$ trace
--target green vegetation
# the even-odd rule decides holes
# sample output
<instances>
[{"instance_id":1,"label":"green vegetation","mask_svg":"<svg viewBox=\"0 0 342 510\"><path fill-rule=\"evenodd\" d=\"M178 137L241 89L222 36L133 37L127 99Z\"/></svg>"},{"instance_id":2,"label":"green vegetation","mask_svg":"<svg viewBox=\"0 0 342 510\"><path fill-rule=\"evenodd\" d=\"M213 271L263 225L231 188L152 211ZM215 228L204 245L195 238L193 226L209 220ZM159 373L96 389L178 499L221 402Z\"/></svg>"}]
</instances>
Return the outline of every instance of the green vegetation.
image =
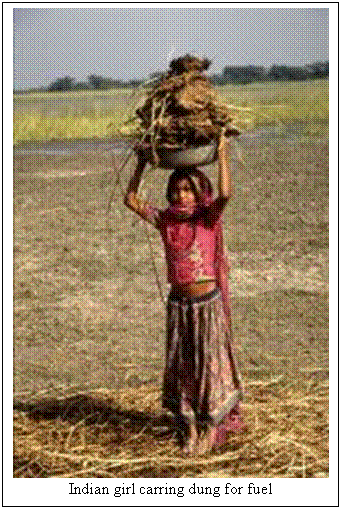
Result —
<instances>
[{"instance_id":1,"label":"green vegetation","mask_svg":"<svg viewBox=\"0 0 342 510\"><path fill-rule=\"evenodd\" d=\"M305 125L303 131L309 134L318 134L323 135L328 133L329 113L329 83L326 79L307 82L284 82L256 83L245 86L238 86L228 85L219 89L222 99L227 103L232 104L236 107L237 123L244 131L268 124L276 124L280 126L283 124L300 123Z\"/></svg>"},{"instance_id":2,"label":"green vegetation","mask_svg":"<svg viewBox=\"0 0 342 510\"><path fill-rule=\"evenodd\" d=\"M213 83L218 86L223 86L229 84L248 84L256 82L283 81L297 81L323 79L329 77L329 61L318 61L302 66L274 65L267 69L263 66L247 65L230 65L224 67L221 73L212 75L210 77ZM127 88L133 88L143 84L143 80L131 79L129 80L115 79L94 74L90 74L85 81L78 82L75 78L68 76L58 78L47 86L36 89L30 89L19 91L22 93L54 91L65 92L65 91L96 90L103 90ZM158 71L150 74L150 79L154 79L162 77L165 73Z\"/></svg>"},{"instance_id":3,"label":"green vegetation","mask_svg":"<svg viewBox=\"0 0 342 510\"><path fill-rule=\"evenodd\" d=\"M77 91L25 94L14 94L14 143L33 140L40 140L106 138L135 134L136 122L130 118L137 102L143 93L141 89L114 89L106 91L91 91L87 90ZM329 104L328 98L329 81L319 80L284 82L263 82L246 85L227 85L217 89L223 101L232 106L232 112L236 118L236 123L242 130L248 130L265 125L279 125L293 123L303 123L305 133L325 136L328 132Z\"/></svg>"}]
</instances>

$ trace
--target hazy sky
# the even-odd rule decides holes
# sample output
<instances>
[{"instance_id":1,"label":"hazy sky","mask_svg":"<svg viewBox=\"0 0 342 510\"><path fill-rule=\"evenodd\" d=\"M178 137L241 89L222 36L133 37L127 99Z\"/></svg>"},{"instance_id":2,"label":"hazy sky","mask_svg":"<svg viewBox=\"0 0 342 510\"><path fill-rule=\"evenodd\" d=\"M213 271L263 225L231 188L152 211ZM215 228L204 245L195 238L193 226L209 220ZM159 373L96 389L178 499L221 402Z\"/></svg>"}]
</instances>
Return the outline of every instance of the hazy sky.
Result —
<instances>
[{"instance_id":1,"label":"hazy sky","mask_svg":"<svg viewBox=\"0 0 342 510\"><path fill-rule=\"evenodd\" d=\"M123 79L147 78L150 73L159 70L166 70L169 60L188 52L207 57L213 61L209 73L220 73L226 64L251 64L269 66L275 63L300 65L320 60L328 60L328 30L329 8L204 8L151 8L128 8L14 8L14 85L16 89L30 87L45 86L58 77L70 75L79 81L94 73L107 77Z\"/></svg>"}]
</instances>

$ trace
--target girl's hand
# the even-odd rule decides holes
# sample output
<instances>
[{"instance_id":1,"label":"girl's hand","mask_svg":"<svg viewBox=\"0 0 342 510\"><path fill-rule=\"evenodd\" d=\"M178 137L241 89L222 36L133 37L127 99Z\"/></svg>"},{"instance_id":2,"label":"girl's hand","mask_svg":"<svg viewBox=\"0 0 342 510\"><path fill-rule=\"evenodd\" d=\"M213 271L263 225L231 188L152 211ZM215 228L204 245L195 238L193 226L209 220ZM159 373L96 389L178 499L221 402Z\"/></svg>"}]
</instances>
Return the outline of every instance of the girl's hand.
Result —
<instances>
[{"instance_id":1,"label":"girl's hand","mask_svg":"<svg viewBox=\"0 0 342 510\"><path fill-rule=\"evenodd\" d=\"M226 137L224 133L225 130L223 129L219 140L218 149L218 154L220 155L225 154L227 150L231 147L231 138Z\"/></svg>"},{"instance_id":2,"label":"girl's hand","mask_svg":"<svg viewBox=\"0 0 342 510\"><path fill-rule=\"evenodd\" d=\"M231 168L230 170L231 148L230 138L225 137L225 128L222 129L218 148L218 163L219 177L218 181L219 199L222 204L226 204L228 200L232 195Z\"/></svg>"}]
</instances>

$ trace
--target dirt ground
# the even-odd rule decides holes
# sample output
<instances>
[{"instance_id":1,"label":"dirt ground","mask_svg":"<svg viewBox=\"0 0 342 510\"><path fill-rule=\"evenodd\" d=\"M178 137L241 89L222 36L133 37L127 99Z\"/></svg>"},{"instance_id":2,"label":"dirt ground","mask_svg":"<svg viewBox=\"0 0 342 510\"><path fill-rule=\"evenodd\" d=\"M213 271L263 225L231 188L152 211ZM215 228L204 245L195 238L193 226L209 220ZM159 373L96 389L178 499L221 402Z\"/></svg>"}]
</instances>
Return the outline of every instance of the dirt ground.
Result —
<instances>
[{"instance_id":1,"label":"dirt ground","mask_svg":"<svg viewBox=\"0 0 342 510\"><path fill-rule=\"evenodd\" d=\"M114 157L109 153L94 152L66 156L16 154L14 164L14 256L15 270L14 293L14 402L25 402L45 396L56 397L100 389L114 393L127 389L137 392L160 387L164 358L165 309L159 295L144 224L123 205L119 186L115 184ZM311 388L328 382L328 142L317 138L302 140L260 140L251 138L239 141L244 166L235 159L233 165L235 195L225 213L225 237L231 263L230 282L231 286L234 336L240 368L246 386L263 381L278 380L283 385ZM169 173L165 170L146 171L143 193L162 207L166 205L163 197ZM161 277L163 293L167 294L162 246L158 232L147 226L156 266ZM132 168L128 166L119 176L123 188L127 184ZM110 213L106 216L109 195L115 185L115 194ZM216 167L209 167L205 169L215 183ZM115 156L117 165L121 157Z\"/></svg>"},{"instance_id":2,"label":"dirt ground","mask_svg":"<svg viewBox=\"0 0 342 510\"><path fill-rule=\"evenodd\" d=\"M113 173L112 156L93 153L75 156L18 156L15 162L15 286L15 394L29 391L36 392L52 387L76 385L81 389L100 387L120 387L124 384L138 385L158 381L163 364L164 336L164 307L159 297L144 226L123 204L118 187L108 219L105 213L111 187L109 181ZM231 285L235 340L241 348L241 367L245 376L285 374L299 378L299 373L316 368L325 374L327 368L328 308L328 146L322 142L296 144L283 142L279 148L277 144L245 146L242 151L247 167L234 166L235 197L228 206L225 216L226 243L231 261ZM168 174L164 169L147 174L144 188L151 199L164 206L159 190L163 192ZM166 292L162 246L157 233L148 227L157 266ZM132 171L128 167L121 179L123 186ZM215 179L214 168L208 172Z\"/></svg>"}]
</instances>

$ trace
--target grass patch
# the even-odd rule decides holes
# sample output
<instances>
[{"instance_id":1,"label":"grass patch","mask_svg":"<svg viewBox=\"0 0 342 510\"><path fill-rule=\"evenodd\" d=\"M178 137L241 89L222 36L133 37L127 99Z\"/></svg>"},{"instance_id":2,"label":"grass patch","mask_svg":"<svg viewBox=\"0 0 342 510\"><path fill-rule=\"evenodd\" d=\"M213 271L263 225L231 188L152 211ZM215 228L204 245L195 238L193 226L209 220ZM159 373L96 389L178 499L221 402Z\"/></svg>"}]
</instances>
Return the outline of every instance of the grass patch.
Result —
<instances>
[{"instance_id":1,"label":"grass patch","mask_svg":"<svg viewBox=\"0 0 342 510\"><path fill-rule=\"evenodd\" d=\"M328 92L329 82L326 80L319 81L301 82L279 83L273 82L265 84L255 84L244 86L227 86L220 88L220 95L225 102L231 104L247 109L243 116L238 112L238 121L242 128L248 129L251 127L272 123L288 124L296 122L310 124L328 124L329 110Z\"/></svg>"},{"instance_id":2,"label":"grass patch","mask_svg":"<svg viewBox=\"0 0 342 510\"><path fill-rule=\"evenodd\" d=\"M23 141L99 138L109 138L132 134L136 126L135 121L125 125L129 120L137 102L143 93L142 89L131 90L119 89L107 91L88 91L57 93L46 93L22 95L14 95L14 144ZM329 108L328 93L329 80L317 80L308 82L264 83L240 86L232 85L217 88L223 101L232 106L232 112L236 118L236 124L244 131L254 129L263 125L276 124L301 123L305 125L304 134L327 136Z\"/></svg>"}]
</instances>

